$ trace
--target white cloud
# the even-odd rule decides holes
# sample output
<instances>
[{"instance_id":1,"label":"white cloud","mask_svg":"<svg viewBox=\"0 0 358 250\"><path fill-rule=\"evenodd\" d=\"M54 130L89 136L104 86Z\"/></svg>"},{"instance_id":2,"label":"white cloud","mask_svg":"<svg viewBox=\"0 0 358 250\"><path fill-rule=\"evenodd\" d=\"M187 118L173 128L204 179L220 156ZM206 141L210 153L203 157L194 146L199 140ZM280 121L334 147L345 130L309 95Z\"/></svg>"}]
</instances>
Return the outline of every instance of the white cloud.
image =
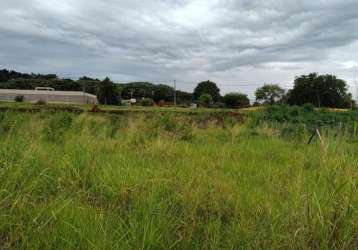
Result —
<instances>
[{"instance_id":1,"label":"white cloud","mask_svg":"<svg viewBox=\"0 0 358 250\"><path fill-rule=\"evenodd\" d=\"M353 68L358 59L358 11L358 2L351 0L288 1L284 0L155 0L148 1L136 0L90 0L55 0L51 1L29 0L3 0L0 12L0 67L11 68L24 71L51 72L73 77L87 75L100 77L109 75L119 81L136 80L178 80L178 85L184 89L192 88L180 83L212 79L222 83L223 93L235 90L233 86L224 86L224 83L249 83L251 87L240 88L240 91L251 93L258 83L275 82L285 86L291 83L296 75L312 72L333 73L345 79L353 79Z\"/></svg>"}]
</instances>

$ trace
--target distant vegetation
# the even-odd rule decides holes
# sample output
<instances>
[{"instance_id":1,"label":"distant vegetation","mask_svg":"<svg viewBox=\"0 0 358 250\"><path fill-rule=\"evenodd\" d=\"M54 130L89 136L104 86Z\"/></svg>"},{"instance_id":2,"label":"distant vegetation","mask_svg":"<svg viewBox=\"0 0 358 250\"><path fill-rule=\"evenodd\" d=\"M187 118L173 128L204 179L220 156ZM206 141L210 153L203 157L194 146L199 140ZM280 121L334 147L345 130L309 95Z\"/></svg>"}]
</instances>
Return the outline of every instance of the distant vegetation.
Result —
<instances>
[{"instance_id":1,"label":"distant vegetation","mask_svg":"<svg viewBox=\"0 0 358 250\"><path fill-rule=\"evenodd\" d=\"M227 93L223 98L223 100L225 104L228 108L240 108L249 107L250 105L250 101L246 94L239 93Z\"/></svg>"},{"instance_id":2,"label":"distant vegetation","mask_svg":"<svg viewBox=\"0 0 358 250\"><path fill-rule=\"evenodd\" d=\"M167 85L157 85L146 82L136 82L125 84L116 84L107 77L103 80L95 79L84 76L77 80L60 78L56 75L52 74L47 75L35 74L24 74L14 71L0 70L0 88L11 89L34 89L39 86L50 87L54 88L55 90L76 91L84 91L98 96L100 103L102 104L119 105L122 99L127 99L134 98L138 99L145 98L149 98L156 102L162 101L169 102L173 102L174 88ZM182 91L176 91L178 104L190 104L192 101L192 94Z\"/></svg>"},{"instance_id":3,"label":"distant vegetation","mask_svg":"<svg viewBox=\"0 0 358 250\"><path fill-rule=\"evenodd\" d=\"M39 74L24 74L14 71L0 70L0 88L19 89L33 89L40 86L51 87L57 90L78 91L85 91L97 95L101 104L119 105L123 99L147 99L146 102L137 101L137 103L148 103L148 99L160 106L171 105L174 100L174 88L168 85L162 84L155 84L147 82L137 82L122 84L111 81L108 77L103 80L89 78L84 76L77 80L60 78L56 75L52 74L43 75ZM255 105L271 105L284 104L301 106L307 103L311 103L316 107L345 108L350 108L355 106L351 95L348 91L347 85L344 80L339 79L335 76L331 75L319 75L315 73L296 77L293 88L286 93L281 87L276 84L266 84L258 88L255 93L256 99ZM189 107L190 103L195 102L205 107L228 108L240 108L249 106L247 95L239 93L232 93L222 96L216 83L209 81L199 82L192 93L176 90L177 105ZM205 96L206 101L202 102Z\"/></svg>"},{"instance_id":4,"label":"distant vegetation","mask_svg":"<svg viewBox=\"0 0 358 250\"><path fill-rule=\"evenodd\" d=\"M313 104L306 104L301 107L297 106L290 106L286 105L280 106L271 106L264 110L264 112L258 116L257 122L261 122L265 123L269 122L273 124L284 124L286 128L291 130L298 136L302 135L302 133L312 131L317 128L326 130L336 131L336 135L343 132L351 134L351 139L357 139L358 133L358 110L341 112L324 109L314 109Z\"/></svg>"},{"instance_id":5,"label":"distant vegetation","mask_svg":"<svg viewBox=\"0 0 358 250\"><path fill-rule=\"evenodd\" d=\"M311 103L318 107L346 108L351 106L352 102L352 95L348 93L347 85L345 81L337 78L336 76L330 75L318 75L316 72L311 74L302 76L295 79L294 86L292 90L287 93L287 103L293 105L302 105L306 103Z\"/></svg>"},{"instance_id":6,"label":"distant vegetation","mask_svg":"<svg viewBox=\"0 0 358 250\"><path fill-rule=\"evenodd\" d=\"M265 84L264 86L257 89L255 93L256 98L256 102L263 104L267 104L272 105L282 103L280 104L284 103L285 93L284 89L283 89L279 86L275 84Z\"/></svg>"},{"instance_id":7,"label":"distant vegetation","mask_svg":"<svg viewBox=\"0 0 358 250\"><path fill-rule=\"evenodd\" d=\"M217 86L216 83L210 81L206 81L198 84L196 88L194 89L193 96L195 100L198 100L203 94L207 94L211 96L212 100L212 101L217 102L220 100L220 90Z\"/></svg>"}]
</instances>

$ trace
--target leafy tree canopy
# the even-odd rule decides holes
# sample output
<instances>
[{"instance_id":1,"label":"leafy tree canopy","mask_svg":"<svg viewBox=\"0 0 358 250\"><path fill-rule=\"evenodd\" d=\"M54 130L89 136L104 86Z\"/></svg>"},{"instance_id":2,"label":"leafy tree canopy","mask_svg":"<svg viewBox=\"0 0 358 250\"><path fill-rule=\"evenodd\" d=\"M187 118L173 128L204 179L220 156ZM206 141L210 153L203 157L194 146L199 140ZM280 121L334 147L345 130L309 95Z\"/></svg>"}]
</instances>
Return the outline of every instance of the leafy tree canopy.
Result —
<instances>
[{"instance_id":1,"label":"leafy tree canopy","mask_svg":"<svg viewBox=\"0 0 358 250\"><path fill-rule=\"evenodd\" d=\"M177 98L177 102L182 103L191 103L193 99L193 94L188 92L177 90L176 93Z\"/></svg>"},{"instance_id":2,"label":"leafy tree canopy","mask_svg":"<svg viewBox=\"0 0 358 250\"><path fill-rule=\"evenodd\" d=\"M161 84L156 85L152 83L146 82L135 82L131 83L125 84L123 86L122 93L122 97L126 99L133 98L150 98L157 102L160 101L165 101L169 102L173 101L174 92L174 88L167 85Z\"/></svg>"},{"instance_id":3,"label":"leafy tree canopy","mask_svg":"<svg viewBox=\"0 0 358 250\"><path fill-rule=\"evenodd\" d=\"M99 86L98 93L98 99L101 104L116 105L117 105L120 103L120 99L119 94L115 85L107 76L104 80L99 83L98 88Z\"/></svg>"},{"instance_id":4,"label":"leafy tree canopy","mask_svg":"<svg viewBox=\"0 0 358 250\"><path fill-rule=\"evenodd\" d=\"M154 90L154 84L147 82L135 82L131 83L125 84L122 90L122 97L126 99L135 98L153 98L155 93Z\"/></svg>"},{"instance_id":5,"label":"leafy tree canopy","mask_svg":"<svg viewBox=\"0 0 358 250\"><path fill-rule=\"evenodd\" d=\"M153 96L154 101L166 101L168 102L173 101L174 92L174 88L167 85L161 84L154 86L154 98Z\"/></svg>"},{"instance_id":6,"label":"leafy tree canopy","mask_svg":"<svg viewBox=\"0 0 358 250\"><path fill-rule=\"evenodd\" d=\"M336 76L327 74L328 75L320 75L316 73L312 73L308 75L303 75L299 77L296 77L293 89L288 92L287 100L289 104L294 105L302 105L305 103L311 103L318 107L329 107L338 108L349 107L352 99L351 95L347 93L348 89L345 81L337 78Z\"/></svg>"},{"instance_id":7,"label":"leafy tree canopy","mask_svg":"<svg viewBox=\"0 0 358 250\"><path fill-rule=\"evenodd\" d=\"M241 108L250 106L250 101L247 95L240 93L229 93L225 95L223 99L224 99L224 103L225 103L227 107L232 108Z\"/></svg>"},{"instance_id":8,"label":"leafy tree canopy","mask_svg":"<svg viewBox=\"0 0 358 250\"><path fill-rule=\"evenodd\" d=\"M255 93L257 103L258 102L259 102L272 105L281 101L285 93L285 92L279 85L273 84L265 84L264 86L257 89Z\"/></svg>"},{"instance_id":9,"label":"leafy tree canopy","mask_svg":"<svg viewBox=\"0 0 358 250\"><path fill-rule=\"evenodd\" d=\"M195 89L194 88L193 96L195 100L198 100L201 95L205 94L209 94L212 98L214 102L215 102L219 101L220 97L220 90L217 86L216 83L209 81L205 81L200 83L199 83Z\"/></svg>"}]
</instances>

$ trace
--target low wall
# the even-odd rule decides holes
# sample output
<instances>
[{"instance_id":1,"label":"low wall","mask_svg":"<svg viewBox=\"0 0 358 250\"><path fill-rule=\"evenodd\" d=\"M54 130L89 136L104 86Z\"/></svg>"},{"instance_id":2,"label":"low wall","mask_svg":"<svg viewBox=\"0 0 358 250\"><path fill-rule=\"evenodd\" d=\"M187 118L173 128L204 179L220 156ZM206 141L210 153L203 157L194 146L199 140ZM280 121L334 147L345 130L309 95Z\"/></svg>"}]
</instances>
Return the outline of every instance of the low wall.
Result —
<instances>
[{"instance_id":1,"label":"low wall","mask_svg":"<svg viewBox=\"0 0 358 250\"><path fill-rule=\"evenodd\" d=\"M89 104L97 104L97 97L90 95L86 93L71 94L67 95L62 92L58 95L56 92L48 93L53 91L46 91L46 93L41 93L41 91L32 91L37 93L27 93L30 91L26 91L22 92L20 91L8 92L10 91L4 92L0 90L0 100L7 101L14 101L17 96L23 96L25 102L37 102L41 100L47 103L56 103Z\"/></svg>"}]
</instances>

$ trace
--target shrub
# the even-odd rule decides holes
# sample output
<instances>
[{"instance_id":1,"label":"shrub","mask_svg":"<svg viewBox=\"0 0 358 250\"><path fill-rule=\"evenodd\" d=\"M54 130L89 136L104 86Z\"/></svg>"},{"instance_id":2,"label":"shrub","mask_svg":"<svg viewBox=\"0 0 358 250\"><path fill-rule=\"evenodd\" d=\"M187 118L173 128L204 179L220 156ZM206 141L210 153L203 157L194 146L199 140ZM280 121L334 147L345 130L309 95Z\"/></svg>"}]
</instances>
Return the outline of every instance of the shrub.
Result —
<instances>
[{"instance_id":1,"label":"shrub","mask_svg":"<svg viewBox=\"0 0 358 250\"><path fill-rule=\"evenodd\" d=\"M154 104L154 103L153 99L149 98L144 98L140 100L140 105L143 106L153 106Z\"/></svg>"},{"instance_id":2,"label":"shrub","mask_svg":"<svg viewBox=\"0 0 358 250\"><path fill-rule=\"evenodd\" d=\"M95 113L100 111L99 107L97 106L99 105L94 104L91 109L92 110L90 111Z\"/></svg>"},{"instance_id":3,"label":"shrub","mask_svg":"<svg viewBox=\"0 0 358 250\"><path fill-rule=\"evenodd\" d=\"M37 101L36 104L39 105L46 105L46 101L41 99Z\"/></svg>"},{"instance_id":4,"label":"shrub","mask_svg":"<svg viewBox=\"0 0 358 250\"><path fill-rule=\"evenodd\" d=\"M295 105L290 107L290 111L289 112L290 116L294 117L298 117L300 114L300 107Z\"/></svg>"},{"instance_id":5,"label":"shrub","mask_svg":"<svg viewBox=\"0 0 358 250\"><path fill-rule=\"evenodd\" d=\"M272 121L282 122L289 121L290 117L289 118L290 107L288 106L282 106L275 105L271 106L268 106L265 110L265 115L266 115L265 119Z\"/></svg>"},{"instance_id":6,"label":"shrub","mask_svg":"<svg viewBox=\"0 0 358 250\"><path fill-rule=\"evenodd\" d=\"M23 102L24 100L24 96L20 95L19 95L15 97L14 100L16 102Z\"/></svg>"},{"instance_id":7,"label":"shrub","mask_svg":"<svg viewBox=\"0 0 358 250\"><path fill-rule=\"evenodd\" d=\"M164 115L159 121L159 122L158 126L163 128L164 130L169 131L174 131L176 126L176 124L174 120L173 121L169 115Z\"/></svg>"},{"instance_id":8,"label":"shrub","mask_svg":"<svg viewBox=\"0 0 358 250\"><path fill-rule=\"evenodd\" d=\"M250 101L247 95L239 93L229 93L224 96L224 101L228 108L242 108L247 107L250 105Z\"/></svg>"},{"instance_id":9,"label":"shrub","mask_svg":"<svg viewBox=\"0 0 358 250\"><path fill-rule=\"evenodd\" d=\"M305 103L302 107L305 112L310 112L314 111L315 106L311 103Z\"/></svg>"},{"instance_id":10,"label":"shrub","mask_svg":"<svg viewBox=\"0 0 358 250\"><path fill-rule=\"evenodd\" d=\"M199 102L202 106L207 107L210 105L213 99L211 95L209 94L202 94L199 98Z\"/></svg>"},{"instance_id":11,"label":"shrub","mask_svg":"<svg viewBox=\"0 0 358 250\"><path fill-rule=\"evenodd\" d=\"M193 96L195 100L199 100L202 95L206 94L210 95L213 101L219 101L220 97L220 89L217 87L216 83L209 81L205 81L200 83L199 83L195 89L194 88Z\"/></svg>"},{"instance_id":12,"label":"shrub","mask_svg":"<svg viewBox=\"0 0 358 250\"><path fill-rule=\"evenodd\" d=\"M163 100L161 100L157 102L157 104L160 108L161 107L167 106L166 102Z\"/></svg>"}]
</instances>

